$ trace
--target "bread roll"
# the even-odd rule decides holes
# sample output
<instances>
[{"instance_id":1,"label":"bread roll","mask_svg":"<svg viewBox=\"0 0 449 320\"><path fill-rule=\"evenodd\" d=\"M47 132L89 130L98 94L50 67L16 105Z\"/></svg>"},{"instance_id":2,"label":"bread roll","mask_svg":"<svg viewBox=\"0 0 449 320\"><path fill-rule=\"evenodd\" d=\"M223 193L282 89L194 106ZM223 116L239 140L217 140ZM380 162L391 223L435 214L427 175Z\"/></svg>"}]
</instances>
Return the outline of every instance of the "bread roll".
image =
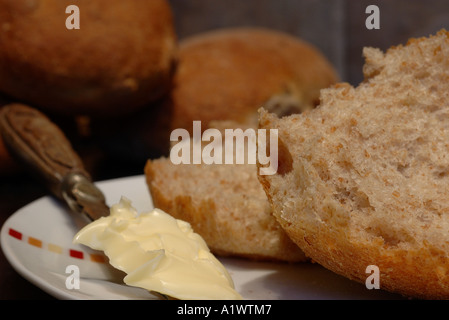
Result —
<instances>
[{"instance_id":1,"label":"bread roll","mask_svg":"<svg viewBox=\"0 0 449 320\"><path fill-rule=\"evenodd\" d=\"M145 172L154 205L177 218L189 222L195 231L203 237L214 254L222 256L235 256L258 260L286 261L293 262L306 261L304 254L290 239L273 216L266 196L257 178L256 165L191 165L185 164L175 165L167 158L162 158L155 160L149 160L145 168Z\"/></svg>"},{"instance_id":2,"label":"bread roll","mask_svg":"<svg viewBox=\"0 0 449 320\"><path fill-rule=\"evenodd\" d=\"M172 129L183 128L191 130L193 120L201 120L203 128L207 128L210 121L219 120L231 120L243 123L254 123L257 127L257 111L262 105L280 114L299 112L314 107L318 100L319 90L336 82L338 78L336 72L330 63L318 49L302 40L278 31L260 28L225 28L198 34L182 40L179 45L179 63L174 80L174 86L171 94L172 114Z\"/></svg>"},{"instance_id":3,"label":"bread roll","mask_svg":"<svg viewBox=\"0 0 449 320\"><path fill-rule=\"evenodd\" d=\"M322 91L321 104L312 111L280 119L262 110L260 116L260 128L279 129L279 169L276 175L258 176L272 205L275 216L291 238L311 259L341 275L364 283L370 275L366 270L369 265L378 266L380 274L380 288L407 296L430 299L449 299L449 80L449 33L443 30L427 38L412 39L406 44L391 48L385 53L375 48L365 48L363 52L366 60L364 68L365 81L355 88L345 83Z\"/></svg>"},{"instance_id":4,"label":"bread roll","mask_svg":"<svg viewBox=\"0 0 449 320\"><path fill-rule=\"evenodd\" d=\"M162 158L154 160L149 160L144 168L148 187L155 206L177 218L189 222L195 231L203 237L214 254L225 256L235 256L258 260L300 262L308 260L304 254L290 239L273 216L270 205L262 187L257 178L257 164L173 164L170 158ZM229 128L245 128L236 123L228 121L210 123L215 128L222 130Z\"/></svg>"},{"instance_id":5,"label":"bread roll","mask_svg":"<svg viewBox=\"0 0 449 320\"><path fill-rule=\"evenodd\" d=\"M8 94L18 100L24 101L45 111L67 114L112 115L123 114L139 108L160 97L168 91L171 81L176 53L176 43L171 8L166 0L143 1L139 0L98 0L94 1L82 0L75 1L65 0L0 0L0 84L0 91ZM80 29L66 29L66 19L70 17L65 8L74 4L78 6L80 13Z\"/></svg>"}]
</instances>

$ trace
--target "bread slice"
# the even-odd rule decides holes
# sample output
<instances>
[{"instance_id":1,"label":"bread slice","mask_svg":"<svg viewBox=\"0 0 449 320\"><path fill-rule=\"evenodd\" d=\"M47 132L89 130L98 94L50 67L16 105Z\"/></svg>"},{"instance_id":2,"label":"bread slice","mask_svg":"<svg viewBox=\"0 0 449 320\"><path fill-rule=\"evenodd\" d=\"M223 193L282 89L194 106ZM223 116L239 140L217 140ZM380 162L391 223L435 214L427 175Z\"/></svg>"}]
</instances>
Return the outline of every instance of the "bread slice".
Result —
<instances>
[{"instance_id":1,"label":"bread slice","mask_svg":"<svg viewBox=\"0 0 449 320\"><path fill-rule=\"evenodd\" d=\"M259 122L261 128L278 129L279 139L279 169L276 175L259 176L278 220L289 235L308 256L325 267L351 279L364 283L371 274L366 272L369 265L376 265L380 272L380 288L413 297L433 299L449 298L449 33L443 30L432 36L409 40L407 44L391 48L385 53L375 48L365 48L363 52L366 59L364 69L365 81L355 88L345 83L322 91L320 106L312 111L280 119L262 109Z\"/></svg>"},{"instance_id":2,"label":"bread slice","mask_svg":"<svg viewBox=\"0 0 449 320\"><path fill-rule=\"evenodd\" d=\"M148 187L152 197L154 205L177 218L189 222L195 231L203 237L214 254L222 256L233 256L259 260L294 262L302 262L308 260L295 243L290 239L274 217L266 195L257 177L257 164L173 164L169 157L147 161L145 172ZM226 127L233 128L239 125L233 121L218 121L213 123L215 128L222 130Z\"/></svg>"}]
</instances>

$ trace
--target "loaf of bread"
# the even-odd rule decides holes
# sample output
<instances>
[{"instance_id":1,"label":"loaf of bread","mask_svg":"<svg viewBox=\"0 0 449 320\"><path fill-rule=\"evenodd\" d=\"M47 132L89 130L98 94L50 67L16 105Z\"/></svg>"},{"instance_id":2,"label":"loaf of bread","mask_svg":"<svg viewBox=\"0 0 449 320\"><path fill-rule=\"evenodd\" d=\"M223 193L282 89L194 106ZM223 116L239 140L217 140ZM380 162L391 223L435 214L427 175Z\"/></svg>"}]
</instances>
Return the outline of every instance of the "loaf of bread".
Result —
<instances>
[{"instance_id":1,"label":"loaf of bread","mask_svg":"<svg viewBox=\"0 0 449 320\"><path fill-rule=\"evenodd\" d=\"M297 113L314 107L318 101L320 88L328 87L339 79L333 66L319 50L309 43L290 35L278 31L261 28L223 28L197 34L181 40L179 44L179 62L174 78L173 88L171 94L172 129L181 128L192 130L192 121L201 120L204 129L210 121L229 120L257 125L257 110L263 106L278 114Z\"/></svg>"},{"instance_id":2,"label":"loaf of bread","mask_svg":"<svg viewBox=\"0 0 449 320\"><path fill-rule=\"evenodd\" d=\"M0 90L17 100L26 102L45 111L66 114L91 114L105 116L128 113L144 106L168 92L170 85L176 58L176 39L171 9L167 0L153 0L149 1L133 0L99 0L95 1L83 0L35 0L31 1L19 0L0 0ZM71 17L66 12L66 8L71 5L78 5L80 20L80 29L67 29L65 20Z\"/></svg>"},{"instance_id":3,"label":"loaf of bread","mask_svg":"<svg viewBox=\"0 0 449 320\"><path fill-rule=\"evenodd\" d=\"M378 266L380 275L380 288L407 296L430 299L449 299L449 53L449 33L443 30L435 35L409 40L407 44L394 47L385 52L374 48L365 48L363 52L366 62L363 71L366 79L355 88L345 83L322 91L320 105L314 110L280 119L264 110L260 112L260 128L279 129L279 169L276 175L259 176L277 219L293 241L313 260L327 268L350 279L365 283L371 274L366 268L371 265Z\"/></svg>"},{"instance_id":4,"label":"loaf of bread","mask_svg":"<svg viewBox=\"0 0 449 320\"><path fill-rule=\"evenodd\" d=\"M159 208L179 219L189 222L195 231L203 237L213 253L222 256L233 256L259 260L298 262L307 261L303 253L289 238L274 217L266 195L257 177L257 164L173 164L170 158L161 158L154 160L149 160L144 168L148 187L155 207ZM221 121L210 124L216 128L234 128L239 125L233 122Z\"/></svg>"}]
</instances>

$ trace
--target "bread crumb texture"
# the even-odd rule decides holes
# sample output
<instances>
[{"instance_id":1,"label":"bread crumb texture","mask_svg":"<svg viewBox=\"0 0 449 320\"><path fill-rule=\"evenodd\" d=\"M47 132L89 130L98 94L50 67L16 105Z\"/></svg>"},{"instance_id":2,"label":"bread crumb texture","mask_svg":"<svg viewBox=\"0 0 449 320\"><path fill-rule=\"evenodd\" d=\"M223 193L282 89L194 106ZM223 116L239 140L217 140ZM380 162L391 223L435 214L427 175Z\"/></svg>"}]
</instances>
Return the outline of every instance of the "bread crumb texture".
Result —
<instances>
[{"instance_id":1,"label":"bread crumb texture","mask_svg":"<svg viewBox=\"0 0 449 320\"><path fill-rule=\"evenodd\" d=\"M310 258L341 275L364 283L369 275L365 271L368 264L380 267L380 288L413 297L432 299L449 299L449 55L449 32L442 30L435 35L409 40L407 44L390 48L385 53L375 48L365 48L363 52L366 62L363 71L366 79L357 87L342 83L321 91L321 101L318 108L299 115L280 118L261 109L259 125L263 128L278 128L281 146L279 161L290 159L289 169L272 176L259 176L279 221L288 234Z\"/></svg>"}]
</instances>

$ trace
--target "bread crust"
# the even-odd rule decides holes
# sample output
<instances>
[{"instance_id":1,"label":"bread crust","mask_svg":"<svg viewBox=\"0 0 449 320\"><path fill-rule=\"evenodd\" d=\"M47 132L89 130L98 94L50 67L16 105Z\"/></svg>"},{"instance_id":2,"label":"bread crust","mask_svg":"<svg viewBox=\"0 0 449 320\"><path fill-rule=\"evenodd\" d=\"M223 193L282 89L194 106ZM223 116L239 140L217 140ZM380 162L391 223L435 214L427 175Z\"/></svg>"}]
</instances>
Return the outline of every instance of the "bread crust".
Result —
<instances>
[{"instance_id":1,"label":"bread crust","mask_svg":"<svg viewBox=\"0 0 449 320\"><path fill-rule=\"evenodd\" d=\"M201 120L205 129L212 120L232 120L242 123L254 123L257 127L257 109L263 106L284 114L301 112L315 106L318 100L320 89L335 83L338 79L338 75L331 64L318 49L302 40L290 35L278 31L261 28L225 28L202 33L183 39L179 46L179 65L175 75L171 101L173 113L172 129L181 128L192 130L192 120Z\"/></svg>"},{"instance_id":2,"label":"bread crust","mask_svg":"<svg viewBox=\"0 0 449 320\"><path fill-rule=\"evenodd\" d=\"M167 93L170 87L176 56L176 40L171 9L166 0L139 1L101 0L96 1L80 0L75 2L80 11L80 30L68 30L65 23L69 15L65 13L66 7L73 4L73 1L65 0L56 1L50 0L17 1L1 0L0 5L0 90L18 99L39 107L43 110L72 115L77 114L102 115L124 114L143 106Z\"/></svg>"},{"instance_id":3,"label":"bread crust","mask_svg":"<svg viewBox=\"0 0 449 320\"><path fill-rule=\"evenodd\" d=\"M294 242L314 261L333 271L350 279L363 283L368 279L367 266L376 265L380 272L380 288L407 296L425 299L449 299L449 273L447 203L448 189L445 171L449 149L446 143L449 133L444 124L448 118L439 115L447 112L447 83L440 80L448 78L446 61L449 50L449 34L443 30L434 36L411 40L404 46L393 47L384 54L378 49L366 48L365 81L356 88L344 83L322 91L322 102L318 108L300 115L281 119L261 109L259 125L263 129L278 129L280 142L285 148L280 149L279 159L291 159L292 163L282 172L272 176L258 176L271 204L275 216Z\"/></svg>"}]
</instances>

